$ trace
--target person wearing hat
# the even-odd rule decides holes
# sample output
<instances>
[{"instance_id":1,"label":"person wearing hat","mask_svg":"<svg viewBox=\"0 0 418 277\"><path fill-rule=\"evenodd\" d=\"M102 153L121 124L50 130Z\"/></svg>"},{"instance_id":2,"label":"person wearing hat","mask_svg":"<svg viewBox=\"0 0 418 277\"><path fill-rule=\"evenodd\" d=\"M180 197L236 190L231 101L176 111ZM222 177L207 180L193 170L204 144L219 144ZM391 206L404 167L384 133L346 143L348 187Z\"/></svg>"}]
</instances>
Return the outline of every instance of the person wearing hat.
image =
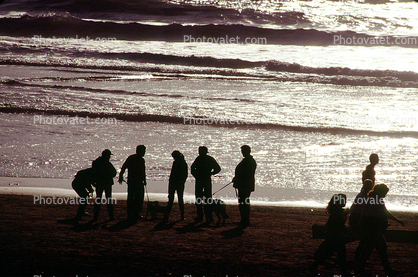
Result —
<instances>
[{"instance_id":1,"label":"person wearing hat","mask_svg":"<svg viewBox=\"0 0 418 277\"><path fill-rule=\"evenodd\" d=\"M110 161L110 157L112 154L109 149L105 149L100 157L93 161L92 166L96 179L96 196L94 208L94 221L97 221L99 216L100 210L100 206L102 199L103 191L106 195L106 200L108 212L110 220L114 220L114 210L112 200L112 186L114 183L113 179L116 175L116 170Z\"/></svg>"},{"instance_id":2,"label":"person wearing hat","mask_svg":"<svg viewBox=\"0 0 418 277\"><path fill-rule=\"evenodd\" d=\"M198 150L199 156L196 158L191 167L191 173L195 178L195 196L196 200L195 204L197 209L197 216L195 219L196 222L200 222L203 221L203 206L207 222L209 223L213 222L212 213L213 212L210 205L207 204L211 202L212 192L212 187L211 176L216 174L220 172L221 168L217 162L214 158L208 155L208 148L204 146L200 146Z\"/></svg>"}]
</instances>

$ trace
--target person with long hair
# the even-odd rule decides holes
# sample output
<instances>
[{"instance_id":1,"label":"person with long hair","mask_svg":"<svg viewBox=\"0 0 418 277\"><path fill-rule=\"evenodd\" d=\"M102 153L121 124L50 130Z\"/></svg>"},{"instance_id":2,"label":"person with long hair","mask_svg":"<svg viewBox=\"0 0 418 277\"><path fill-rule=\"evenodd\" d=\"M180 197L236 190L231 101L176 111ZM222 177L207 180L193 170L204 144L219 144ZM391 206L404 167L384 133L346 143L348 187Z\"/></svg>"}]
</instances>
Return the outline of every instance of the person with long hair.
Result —
<instances>
[{"instance_id":1,"label":"person with long hair","mask_svg":"<svg viewBox=\"0 0 418 277\"><path fill-rule=\"evenodd\" d=\"M171 153L174 160L172 166L171 173L169 178L168 197L169 200L166 209L164 218L163 222L167 223L173 205L175 192L177 191L178 202L181 215L181 220L184 220L184 204L183 195L185 187L185 182L188 176L188 166L182 153L176 150Z\"/></svg>"},{"instance_id":2,"label":"person with long hair","mask_svg":"<svg viewBox=\"0 0 418 277\"><path fill-rule=\"evenodd\" d=\"M345 238L346 228L345 224L346 218L344 208L345 207L347 198L345 194L334 194L330 200L326 208L326 212L329 216L326 226L325 240L323 241L315 252L314 257L314 261L309 270L313 275L317 275L317 267L320 265L336 251L342 276L348 275L346 263L346 255Z\"/></svg>"}]
</instances>

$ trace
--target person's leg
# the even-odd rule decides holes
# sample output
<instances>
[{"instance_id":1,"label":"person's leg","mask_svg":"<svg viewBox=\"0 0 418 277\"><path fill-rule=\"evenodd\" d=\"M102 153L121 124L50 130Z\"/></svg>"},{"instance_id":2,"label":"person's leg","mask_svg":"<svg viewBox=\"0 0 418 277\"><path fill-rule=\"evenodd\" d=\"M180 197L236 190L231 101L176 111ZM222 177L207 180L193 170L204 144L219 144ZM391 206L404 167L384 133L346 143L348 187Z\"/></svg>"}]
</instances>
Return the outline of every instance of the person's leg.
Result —
<instances>
[{"instance_id":1,"label":"person's leg","mask_svg":"<svg viewBox=\"0 0 418 277\"><path fill-rule=\"evenodd\" d=\"M72 186L73 188L80 197L80 201L79 206L77 210L77 213L75 218L77 221L82 219L82 218L85 214L85 209L86 209L89 196L89 193L85 187L80 183L75 180L72 182Z\"/></svg>"},{"instance_id":2,"label":"person's leg","mask_svg":"<svg viewBox=\"0 0 418 277\"><path fill-rule=\"evenodd\" d=\"M85 209L86 209L89 197L88 194L86 197L80 198L80 203L78 208L76 218L74 218L78 221L82 219L82 218L85 214Z\"/></svg>"},{"instance_id":3,"label":"person's leg","mask_svg":"<svg viewBox=\"0 0 418 277\"><path fill-rule=\"evenodd\" d=\"M184 183L177 188L177 193L179 205L179 207L181 215L181 220L184 220L184 196L183 198L184 192Z\"/></svg>"},{"instance_id":4,"label":"person's leg","mask_svg":"<svg viewBox=\"0 0 418 277\"><path fill-rule=\"evenodd\" d=\"M361 254L364 248L365 240L366 239L360 239L360 240L355 252L355 264L357 265L359 261Z\"/></svg>"},{"instance_id":5,"label":"person's leg","mask_svg":"<svg viewBox=\"0 0 418 277\"><path fill-rule=\"evenodd\" d=\"M106 186L105 190L107 205L108 212L110 220L114 220L115 219L114 214L114 209L112 197L112 185L107 185L109 186Z\"/></svg>"},{"instance_id":6,"label":"person's leg","mask_svg":"<svg viewBox=\"0 0 418 277\"><path fill-rule=\"evenodd\" d=\"M247 191L249 192L245 192L244 199L244 218L245 224L250 224L250 196L251 192Z\"/></svg>"},{"instance_id":7,"label":"person's leg","mask_svg":"<svg viewBox=\"0 0 418 277\"><path fill-rule=\"evenodd\" d=\"M317 250L315 251L314 256L314 261L312 265L311 265L309 269L312 273L316 273L318 266L324 262L332 253L333 252L332 249L333 245L332 244L329 240L324 240L319 246Z\"/></svg>"},{"instance_id":8,"label":"person's leg","mask_svg":"<svg viewBox=\"0 0 418 277\"><path fill-rule=\"evenodd\" d=\"M170 215L173 204L174 198L175 188L174 190L174 185L170 184L169 187L169 189L168 202L166 207L163 221L166 222L168 222L169 215Z\"/></svg>"},{"instance_id":9,"label":"person's leg","mask_svg":"<svg viewBox=\"0 0 418 277\"><path fill-rule=\"evenodd\" d=\"M199 183L201 182L196 181L195 186L195 203L197 211L197 216L196 220L199 221L203 220L203 186Z\"/></svg>"},{"instance_id":10,"label":"person's leg","mask_svg":"<svg viewBox=\"0 0 418 277\"><path fill-rule=\"evenodd\" d=\"M373 236L369 235L363 238L363 248L360 255L357 267L357 273L359 274L363 274L365 270L365 266L367 261L369 258L375 247L375 239Z\"/></svg>"},{"instance_id":11,"label":"person's leg","mask_svg":"<svg viewBox=\"0 0 418 277\"><path fill-rule=\"evenodd\" d=\"M390 265L388 260L387 247L386 241L384 235L381 233L380 232L376 239L376 249L378 252L380 259L385 271L386 275L391 275L392 273L392 269Z\"/></svg>"},{"instance_id":12,"label":"person's leg","mask_svg":"<svg viewBox=\"0 0 418 277\"><path fill-rule=\"evenodd\" d=\"M345 275L347 274L347 270L346 255L347 257L346 251L346 247L344 243L338 243L336 246L336 250L339 263L341 270L342 275L346 276Z\"/></svg>"},{"instance_id":13,"label":"person's leg","mask_svg":"<svg viewBox=\"0 0 418 277\"><path fill-rule=\"evenodd\" d=\"M145 193L145 186L142 184L140 184L138 188L138 195L137 206L138 211L137 213L139 218L139 214L142 210L142 209L144 201Z\"/></svg>"},{"instance_id":14,"label":"person's leg","mask_svg":"<svg viewBox=\"0 0 418 277\"><path fill-rule=\"evenodd\" d=\"M128 183L128 187L127 204L127 208L128 220L135 220L134 212L134 205L133 207L134 201L134 186L131 182L129 185Z\"/></svg>"},{"instance_id":15,"label":"person's leg","mask_svg":"<svg viewBox=\"0 0 418 277\"><path fill-rule=\"evenodd\" d=\"M244 221L244 216L245 212L244 209L244 205L243 200L244 198L242 190L239 190L238 188L238 201L240 216L241 218L240 223L241 225Z\"/></svg>"},{"instance_id":16,"label":"person's leg","mask_svg":"<svg viewBox=\"0 0 418 277\"><path fill-rule=\"evenodd\" d=\"M204 199L203 204L204 202L204 209L206 220L209 222L213 222L213 218L212 215L213 211L212 206L213 208L212 190L212 186L211 182L206 182L204 185L204 192L203 190Z\"/></svg>"},{"instance_id":17,"label":"person's leg","mask_svg":"<svg viewBox=\"0 0 418 277\"><path fill-rule=\"evenodd\" d=\"M241 224L247 225L249 224L250 206L250 194L252 193L245 190L241 189L239 190L238 191L238 197L239 207L241 218Z\"/></svg>"},{"instance_id":18,"label":"person's leg","mask_svg":"<svg viewBox=\"0 0 418 277\"><path fill-rule=\"evenodd\" d=\"M104 190L103 187L98 185L96 188L96 197L94 207L94 220L98 220L99 215L100 211L100 206L101 200L103 193Z\"/></svg>"}]
</instances>

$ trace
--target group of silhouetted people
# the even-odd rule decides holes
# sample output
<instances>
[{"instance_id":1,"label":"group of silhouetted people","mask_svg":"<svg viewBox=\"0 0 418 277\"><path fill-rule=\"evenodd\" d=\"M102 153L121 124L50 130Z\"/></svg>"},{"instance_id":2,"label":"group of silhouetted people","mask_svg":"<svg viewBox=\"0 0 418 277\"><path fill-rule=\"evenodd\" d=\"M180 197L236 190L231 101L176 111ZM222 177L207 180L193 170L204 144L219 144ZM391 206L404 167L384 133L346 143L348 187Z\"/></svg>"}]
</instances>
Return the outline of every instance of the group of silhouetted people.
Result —
<instances>
[{"instance_id":1,"label":"group of silhouetted people","mask_svg":"<svg viewBox=\"0 0 418 277\"><path fill-rule=\"evenodd\" d=\"M93 161L91 168L79 171L71 185L81 198L76 217L77 223L86 214L85 210L89 197L89 193L93 192L92 185L96 187L96 199L94 205L94 221L98 220L103 192L105 192L108 212L110 220L115 220L112 199L112 191L113 179L116 175L116 170L110 161L111 151L105 148L100 157ZM118 179L120 184L125 181L123 175L128 169L127 184L127 221L134 224L139 219L143 218L140 214L143 204L147 182L144 156L147 148L143 145L137 145L136 153L128 157L122 166ZM212 202L212 185L211 176L219 173L221 168L216 160L208 154L208 147L200 146L198 150L199 154L191 166L191 173L195 179L195 202L197 214L195 221L202 222L205 215L207 223L213 223L212 212L212 205L208 204ZM247 145L242 145L241 150L244 159L237 165L232 183L237 192L239 207L241 217L240 226L247 227L250 223L250 196L255 188L255 172L257 165L251 154L251 148ZM184 195L185 184L188 174L188 166L183 154L176 150L171 153L174 160L172 166L168 184L168 203L165 209L163 222L167 224L176 192L182 220L184 220Z\"/></svg>"},{"instance_id":2,"label":"group of silhouetted people","mask_svg":"<svg viewBox=\"0 0 418 277\"><path fill-rule=\"evenodd\" d=\"M374 167L380 161L377 153L370 155L370 163L363 172L362 178L363 185L360 192L355 198L353 203L350 209L344 210L347 198L345 194L334 194L326 207L326 211L329 215L326 227L325 239L315 252L314 258L314 262L309 270L313 275L317 275L317 268L322 263L331 255L336 251L341 271L341 276L352 276L347 269L345 244L356 239L360 240L354 256L355 262L355 274L359 276L367 276L365 269L366 263L375 248L378 252L380 259L385 271L385 276L396 276L397 272L392 269L388 261L387 248L384 232L388 226L388 219L394 220L403 226L405 224L393 215L387 210L384 202L384 198L390 189L384 184L375 184L375 172ZM349 228L345 227L346 217L350 213L349 222Z\"/></svg>"},{"instance_id":3,"label":"group of silhouetted people","mask_svg":"<svg viewBox=\"0 0 418 277\"><path fill-rule=\"evenodd\" d=\"M346 243L359 239L359 243L355 253L355 270L358 275L365 275L365 269L366 263L374 249L376 249L387 276L397 275L388 262L387 247L384 232L388 226L388 219L393 220L404 226L404 223L391 214L386 208L384 198L390 189L384 184L375 184L375 166L379 161L378 154L371 154L370 163L362 173L362 187L360 192L356 197L350 209L344 210L347 199L345 194L334 194L325 209L329 216L326 226L325 239L315 252L314 262L308 270L316 276L318 266L322 263L332 254L336 251L341 269L342 276L350 276L346 261ZM116 175L116 170L110 161L111 151L106 148L100 157L93 161L92 167L78 172L72 184L73 188L81 198L76 217L77 223L85 214L85 210L89 196L93 191L92 184L96 189L96 199L94 207L94 222L99 218L101 198L105 192L107 207L110 220L114 220L114 211L112 201L112 191L113 179ZM199 155L191 165L191 173L195 179L195 202L197 214L194 222L201 222L205 218L208 223L213 222L212 213L212 186L211 176L219 173L221 168L216 160L208 154L208 147L200 146L198 150ZM124 173L128 169L127 184L127 221L134 223L143 216L139 216L143 205L146 186L146 173L144 156L147 148L143 145L137 145L136 154L129 156L123 164L119 176L119 183L124 182ZM251 148L247 145L243 145L240 150L244 158L236 167L234 177L231 182L236 190L241 218L240 225L246 228L250 223L250 196L255 188L255 172L257 165L251 154ZM174 160L168 182L168 203L164 213L163 223L167 223L170 215L176 192L182 221L184 218L184 200L183 196L188 172L188 166L183 154L176 150L171 153ZM345 227L346 218L349 213L349 228Z\"/></svg>"}]
</instances>

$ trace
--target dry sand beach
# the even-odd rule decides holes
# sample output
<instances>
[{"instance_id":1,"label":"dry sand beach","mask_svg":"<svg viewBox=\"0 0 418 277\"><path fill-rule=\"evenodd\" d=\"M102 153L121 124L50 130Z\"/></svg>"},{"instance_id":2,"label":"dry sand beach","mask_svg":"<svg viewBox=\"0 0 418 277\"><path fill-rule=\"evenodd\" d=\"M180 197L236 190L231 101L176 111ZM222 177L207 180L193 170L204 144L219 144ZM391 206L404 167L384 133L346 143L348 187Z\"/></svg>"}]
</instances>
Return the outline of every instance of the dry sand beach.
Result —
<instances>
[{"instance_id":1,"label":"dry sand beach","mask_svg":"<svg viewBox=\"0 0 418 277\"><path fill-rule=\"evenodd\" d=\"M213 224L208 226L202 223L194 224L195 206L188 204L186 208L186 221L176 221L180 218L178 207L174 205L168 226L162 225L160 220L139 222L131 227L123 223L126 216L126 201L118 200L115 206L116 221L107 221L107 210L103 207L98 223L87 223L92 217L92 206L86 207L90 214L76 227L72 221L77 207L73 205L51 205L34 203L34 196L22 195L2 195L0 197L1 213L1 276L186 276L308 276L307 269L312 262L314 252L322 240L311 238L311 227L314 223L325 224L327 217L323 208L309 208L252 206L251 225L245 229L238 228L239 214L237 205L227 205L227 211L230 216L225 225L217 226ZM389 259L394 268L401 271L401 276L418 276L418 266L417 262L418 244L388 242ZM418 230L418 213L394 212L394 214L405 222L405 227L393 224L388 229L411 230ZM368 263L368 271L375 276L385 276L376 251ZM335 257L330 259L328 264L318 269L322 276L332 276L340 274L338 266L334 266ZM348 262L352 265L354 252L358 242L347 243Z\"/></svg>"}]
</instances>

